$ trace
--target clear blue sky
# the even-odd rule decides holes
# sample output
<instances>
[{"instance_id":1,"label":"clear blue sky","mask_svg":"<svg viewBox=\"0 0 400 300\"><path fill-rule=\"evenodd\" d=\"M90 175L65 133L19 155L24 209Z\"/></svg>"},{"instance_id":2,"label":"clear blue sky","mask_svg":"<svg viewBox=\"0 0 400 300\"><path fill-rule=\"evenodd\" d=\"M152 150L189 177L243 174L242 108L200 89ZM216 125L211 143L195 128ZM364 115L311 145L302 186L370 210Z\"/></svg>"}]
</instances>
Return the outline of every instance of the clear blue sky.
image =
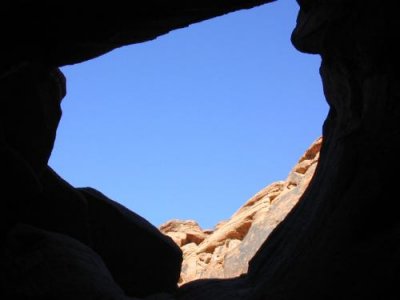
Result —
<instances>
[{"instance_id":1,"label":"clear blue sky","mask_svg":"<svg viewBox=\"0 0 400 300\"><path fill-rule=\"evenodd\" d=\"M174 31L153 41L124 47L91 61L61 68L67 78L68 95L62 102L63 114L50 164L61 176L74 186L92 186L144 217L157 226L171 219L195 219L204 228L212 228L217 222L228 218L248 199L266 185L278 180L284 180L301 155L321 133L322 124L327 114L327 105L324 99L318 70L320 62L319 56L303 54L294 49L290 41L290 35L295 25L298 7L295 1L281 0L255 9L237 12Z\"/></svg>"}]
</instances>

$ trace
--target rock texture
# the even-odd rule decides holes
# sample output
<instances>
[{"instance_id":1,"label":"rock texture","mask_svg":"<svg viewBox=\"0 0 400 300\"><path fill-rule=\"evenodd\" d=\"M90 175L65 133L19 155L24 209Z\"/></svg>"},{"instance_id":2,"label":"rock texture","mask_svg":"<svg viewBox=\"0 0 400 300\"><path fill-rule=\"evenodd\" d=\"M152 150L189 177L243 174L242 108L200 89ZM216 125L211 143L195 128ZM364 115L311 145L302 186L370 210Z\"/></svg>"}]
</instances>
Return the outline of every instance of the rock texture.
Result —
<instances>
[{"instance_id":1,"label":"rock texture","mask_svg":"<svg viewBox=\"0 0 400 300\"><path fill-rule=\"evenodd\" d=\"M168 262L159 262L172 267L153 284L146 279L134 284L146 287L139 292L155 299L175 298L181 300L337 299L399 299L400 239L400 225L397 190L400 146L400 47L398 43L400 23L396 1L356 0L298 0L300 10L291 41L299 51L321 55L322 61L320 71L326 97L330 110L323 127L323 140L318 164L313 179L297 204L270 234L250 262L247 275L228 279L197 280L179 287L171 286L171 278L178 278L176 271L180 266L180 249L167 241L159 251L169 253ZM92 1L46 1L15 0L2 2L0 14L0 31L2 39L0 54L0 163L2 174L0 184L0 299L125 299L128 290L114 280L114 271L107 267L106 259L93 249L89 212L90 204L84 193L69 185L48 168L47 161L50 156L61 112L60 101L65 93L65 80L57 68L67 64L79 63L125 45L146 41L178 28L229 12L270 2L266 0L139 1L134 3L120 0L110 2ZM121 240L110 261L118 261L118 251L136 251L130 242L126 246ZM140 279L135 269L125 269L121 260L119 274L131 273L133 277ZM138 238L139 245L154 228L148 228ZM129 213L121 214L129 224L136 222ZM158 256L140 256L140 260L155 260ZM166 285L174 292L163 291ZM148 272L159 274L158 268ZM127 295L132 299L139 295ZM104 218L114 218L105 214Z\"/></svg>"},{"instance_id":2,"label":"rock texture","mask_svg":"<svg viewBox=\"0 0 400 300\"><path fill-rule=\"evenodd\" d=\"M260 191L243 205L229 220L220 222L213 230L202 230L196 222L191 220L171 220L160 226L160 230L174 240L183 252L183 259L181 275L179 285L198 279L213 278L232 278L247 273L248 263L276 226L282 221L297 202L308 186L313 176L318 161L322 138L318 138L307 150L289 174L285 181L276 182L269 185Z\"/></svg>"}]
</instances>

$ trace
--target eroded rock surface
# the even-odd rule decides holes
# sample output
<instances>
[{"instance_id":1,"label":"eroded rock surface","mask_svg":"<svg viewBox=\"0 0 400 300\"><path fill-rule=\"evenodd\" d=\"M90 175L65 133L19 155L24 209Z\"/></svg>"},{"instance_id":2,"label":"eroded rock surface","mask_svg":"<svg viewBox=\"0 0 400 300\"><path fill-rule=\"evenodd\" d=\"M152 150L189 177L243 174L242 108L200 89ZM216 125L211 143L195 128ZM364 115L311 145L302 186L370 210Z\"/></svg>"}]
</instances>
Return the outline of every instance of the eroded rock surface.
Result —
<instances>
[{"instance_id":1,"label":"eroded rock surface","mask_svg":"<svg viewBox=\"0 0 400 300\"><path fill-rule=\"evenodd\" d=\"M276 226L282 221L297 202L311 181L318 161L322 138L318 138L309 148L291 171L285 181L276 182L267 186L250 199L227 221L222 221L212 230L202 230L196 222L191 220L171 220L160 226L160 231L171 237L183 252L183 259L181 275L179 283L183 284L197 279L214 278L231 278L247 273L248 263Z\"/></svg>"}]
</instances>

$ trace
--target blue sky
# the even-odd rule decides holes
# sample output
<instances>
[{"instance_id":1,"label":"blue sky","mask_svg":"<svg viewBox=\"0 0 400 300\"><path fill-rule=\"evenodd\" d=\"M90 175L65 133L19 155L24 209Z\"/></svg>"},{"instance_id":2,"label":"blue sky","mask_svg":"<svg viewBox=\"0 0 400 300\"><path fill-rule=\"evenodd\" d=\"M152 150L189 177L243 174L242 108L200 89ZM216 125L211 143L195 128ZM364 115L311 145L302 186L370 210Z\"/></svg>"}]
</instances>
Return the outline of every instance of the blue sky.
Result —
<instances>
[{"instance_id":1,"label":"blue sky","mask_svg":"<svg viewBox=\"0 0 400 300\"><path fill-rule=\"evenodd\" d=\"M124 47L87 62L61 68L67 79L67 95L62 104L63 114L50 164L63 178L76 187L91 186L144 217L157 226L171 219L194 219L204 228L211 228L218 222L228 218L248 199L266 185L278 180L284 180L301 155L314 140L321 135L322 125L328 110L323 94L318 70L320 62L319 56L299 53L291 44L290 35L295 25L298 7L295 1L281 0L258 8L233 13L174 31L149 42Z\"/></svg>"}]
</instances>

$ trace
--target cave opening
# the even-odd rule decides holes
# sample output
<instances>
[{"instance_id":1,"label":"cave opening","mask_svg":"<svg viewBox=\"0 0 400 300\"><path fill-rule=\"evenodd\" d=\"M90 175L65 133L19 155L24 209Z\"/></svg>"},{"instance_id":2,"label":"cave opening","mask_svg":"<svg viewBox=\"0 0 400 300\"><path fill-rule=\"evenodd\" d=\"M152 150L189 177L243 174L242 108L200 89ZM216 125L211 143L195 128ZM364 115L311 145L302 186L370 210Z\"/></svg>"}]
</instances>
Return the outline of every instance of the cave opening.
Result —
<instances>
[{"instance_id":1,"label":"cave opening","mask_svg":"<svg viewBox=\"0 0 400 300\"><path fill-rule=\"evenodd\" d=\"M63 113L50 163L59 174L74 186L92 186L144 217L157 226L171 219L194 219L204 228L211 228L220 221L228 218L248 199L263 187L277 180L284 180L303 152L321 133L321 127L327 111L318 73L320 57L299 53L290 43L290 34L294 27L298 8L295 2L279 1L268 5L233 13L174 31L149 42L124 47L90 61L61 68L67 78L67 95L62 104Z\"/></svg>"},{"instance_id":2,"label":"cave opening","mask_svg":"<svg viewBox=\"0 0 400 300\"><path fill-rule=\"evenodd\" d=\"M280 18L265 24L257 16L259 9L250 10L251 18L244 22L239 13L194 25L189 30L180 30L148 43L143 42L198 21L273 1L268 0L224 1L152 1L129 3L116 0L112 2L4 1L0 27L3 31L0 70L2 188L0 299L251 299L341 299L345 294L357 299L396 299L399 262L399 229L395 172L399 169L399 84L396 37L399 26L394 4L372 1L297 1L302 8L292 41L298 50L321 55L321 77L330 111L323 125L324 140L316 173L305 193L298 190L298 179L306 177L310 166L316 166L317 146L313 145L290 172L293 176L285 187L302 198L286 218L266 219L256 224L242 223L230 233L230 241L204 245L199 234L193 231L184 236L182 248L147 221L96 190L79 186L92 186L147 218L156 225L168 218L167 207L180 219L175 201L178 194L167 188L175 184L181 188L191 217L207 227L193 212L211 217L218 214L218 205L234 204L246 182L256 183L246 198L270 181L267 176L285 177L274 173L272 166L283 155L290 168L288 151L296 152L293 162L321 132L323 113L312 104L317 91L308 86L317 76L318 58L299 54L288 41L297 10L294 6L290 29L274 38L269 30L282 30L285 18L274 9L281 7L286 14L291 4L281 1L269 6L269 11ZM270 234L247 264L247 275L227 279L224 268L222 281L216 274L179 286L190 280L190 271L203 273L204 269L189 268L214 263L235 266L238 261L219 250L235 246L242 237L236 259L250 248L241 248L248 237L259 242L262 229ZM198 42L185 36L184 43L170 51L160 45L191 32L201 38L200 28L214 27ZM69 79L69 95L63 103L64 114L52 159L48 165L60 115L60 102L65 94L65 82L60 65ZM311 111L321 118L308 142L297 151L295 142L307 136L304 124L313 124ZM271 186L269 217L281 202L274 193L281 185ZM315 64L297 63L286 56L288 49L304 58L316 59ZM144 43L114 51L100 59L70 67L65 65L86 61L119 47L134 43ZM162 220L158 221L139 208L140 203L152 204L151 212L162 212ZM200 160L206 176L197 177L193 156ZM218 37L216 23L234 20ZM249 208L266 194L259 193L241 208ZM75 77L73 73L83 71L92 64L96 71ZM139 61L133 64L123 53L129 49ZM170 95L161 85L179 84ZM123 68L104 68L104 59ZM214 46L220 42L226 48L220 55ZM183 49L195 55L185 62ZM288 43L282 48L276 47L282 37ZM221 194L205 184L209 179ZM203 136L193 128L196 123L200 124ZM69 169L77 171L79 178L69 174ZM208 56L202 46L212 46ZM162 50L157 54L150 50L153 46ZM117 196L104 182L122 194ZM131 204L123 203L127 198L137 200ZM188 261L188 249L196 254ZM77 82L89 89L74 88ZM150 180L147 185L143 183L148 172ZM185 188L188 179L196 183ZM178 140L178 148L168 148ZM261 174L261 183L257 182L256 174ZM223 91L213 90L213 83ZM247 147L253 151L240 152ZM173 81L165 81L172 74Z\"/></svg>"}]
</instances>

